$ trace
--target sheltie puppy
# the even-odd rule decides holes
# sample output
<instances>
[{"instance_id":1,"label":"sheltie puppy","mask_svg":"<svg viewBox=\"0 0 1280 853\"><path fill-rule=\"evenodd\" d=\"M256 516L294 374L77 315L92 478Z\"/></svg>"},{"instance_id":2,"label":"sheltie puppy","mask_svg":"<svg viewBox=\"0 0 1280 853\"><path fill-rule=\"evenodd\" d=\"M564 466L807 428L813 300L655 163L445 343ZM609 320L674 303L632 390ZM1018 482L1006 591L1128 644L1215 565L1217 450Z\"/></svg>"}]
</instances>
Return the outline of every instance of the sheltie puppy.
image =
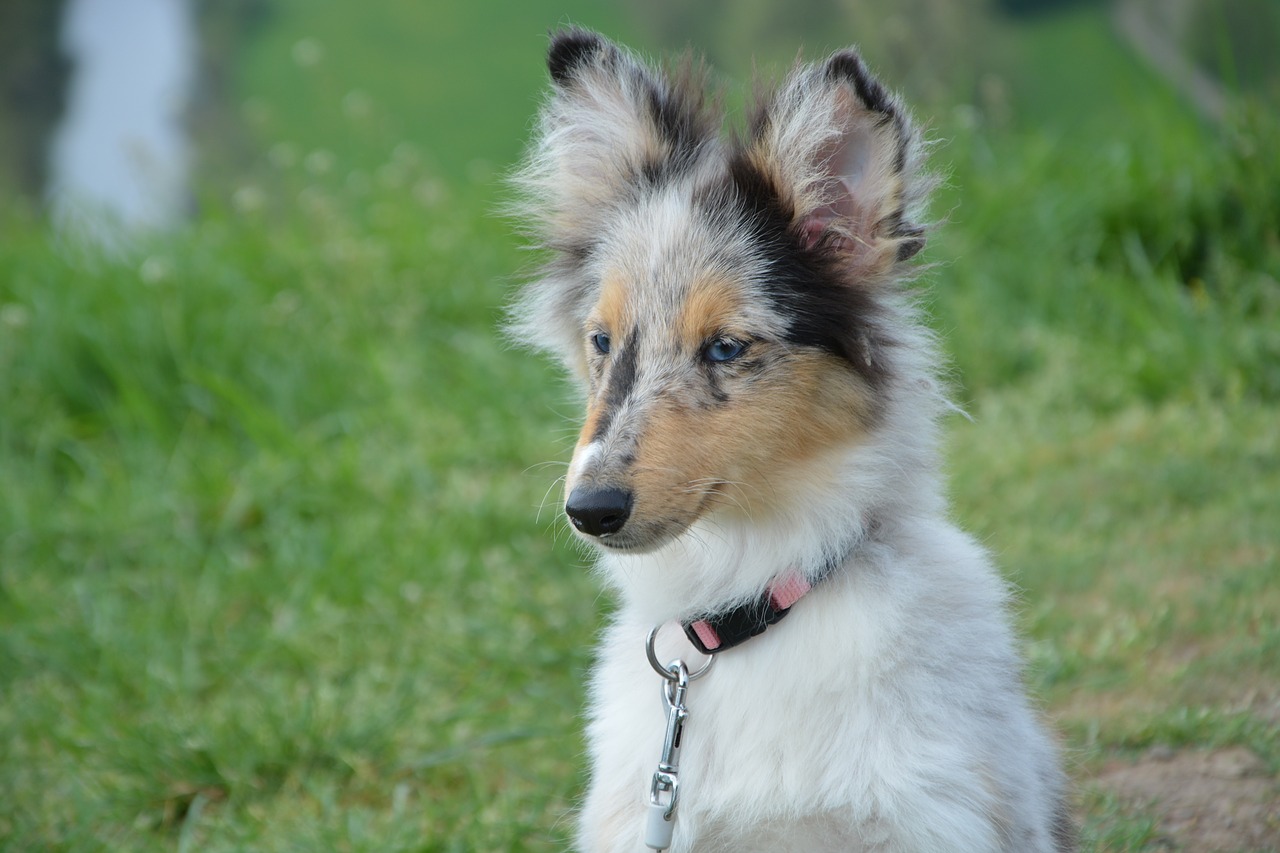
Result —
<instances>
[{"instance_id":1,"label":"sheltie puppy","mask_svg":"<svg viewBox=\"0 0 1280 853\"><path fill-rule=\"evenodd\" d=\"M581 851L1003 851L1027 853L1073 849L1072 828L1056 749L1024 693L1019 655L1007 614L1009 593L982 548L949 521L938 457L938 419L948 406L939 378L940 356L906 285L925 239L924 204L933 180L922 168L924 146L906 109L849 49L795 69L749 111L745 129L727 135L698 63L663 72L593 32L572 28L554 34L547 57L552 86L523 169L516 213L547 259L513 304L511 330L517 340L555 353L586 391L585 419L567 475L565 511L576 535L599 550L598 569L620 606L600 641L587 728L592 776L577 828Z\"/></svg>"}]
</instances>

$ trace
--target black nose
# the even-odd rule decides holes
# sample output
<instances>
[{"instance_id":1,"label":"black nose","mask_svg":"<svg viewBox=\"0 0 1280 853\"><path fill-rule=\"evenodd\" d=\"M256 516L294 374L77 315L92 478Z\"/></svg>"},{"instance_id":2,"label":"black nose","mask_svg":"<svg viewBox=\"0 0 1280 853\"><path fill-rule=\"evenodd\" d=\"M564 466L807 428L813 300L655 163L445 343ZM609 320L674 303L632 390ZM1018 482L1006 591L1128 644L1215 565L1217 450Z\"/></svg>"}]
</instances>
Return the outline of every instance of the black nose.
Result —
<instances>
[{"instance_id":1,"label":"black nose","mask_svg":"<svg viewBox=\"0 0 1280 853\"><path fill-rule=\"evenodd\" d=\"M615 488L599 488L578 486L571 493L566 503L565 510L575 528L582 533L594 536L618 532L624 525L630 514L632 503L632 496L630 492Z\"/></svg>"}]
</instances>

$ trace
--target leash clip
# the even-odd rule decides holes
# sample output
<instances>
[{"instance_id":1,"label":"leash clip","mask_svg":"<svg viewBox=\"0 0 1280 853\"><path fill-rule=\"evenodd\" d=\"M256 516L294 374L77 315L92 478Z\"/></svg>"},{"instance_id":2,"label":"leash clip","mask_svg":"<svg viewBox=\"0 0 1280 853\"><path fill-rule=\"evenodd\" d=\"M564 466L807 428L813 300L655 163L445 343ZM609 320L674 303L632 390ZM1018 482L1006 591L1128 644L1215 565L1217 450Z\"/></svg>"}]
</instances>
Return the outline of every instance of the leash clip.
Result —
<instances>
[{"instance_id":1,"label":"leash clip","mask_svg":"<svg viewBox=\"0 0 1280 853\"><path fill-rule=\"evenodd\" d=\"M667 708L667 719L663 746L658 765L651 782L645 840L646 846L659 851L667 849L671 844L679 795L679 755L684 725L689 713L684 703L690 678L688 669L682 660L675 660L667 669L671 679L663 682L661 692Z\"/></svg>"},{"instance_id":2,"label":"leash clip","mask_svg":"<svg viewBox=\"0 0 1280 853\"><path fill-rule=\"evenodd\" d=\"M660 626L656 626L649 633L646 643L646 653L651 666L663 677L662 696L667 713L663 745L657 768L651 780L645 835L645 845L653 850L664 851L671 845L679 796L679 758L684 726L689 714L685 703L689 682L707 673L714 661L714 657L692 674L683 660L677 659L663 667L658 661L654 648L654 642Z\"/></svg>"}]
</instances>

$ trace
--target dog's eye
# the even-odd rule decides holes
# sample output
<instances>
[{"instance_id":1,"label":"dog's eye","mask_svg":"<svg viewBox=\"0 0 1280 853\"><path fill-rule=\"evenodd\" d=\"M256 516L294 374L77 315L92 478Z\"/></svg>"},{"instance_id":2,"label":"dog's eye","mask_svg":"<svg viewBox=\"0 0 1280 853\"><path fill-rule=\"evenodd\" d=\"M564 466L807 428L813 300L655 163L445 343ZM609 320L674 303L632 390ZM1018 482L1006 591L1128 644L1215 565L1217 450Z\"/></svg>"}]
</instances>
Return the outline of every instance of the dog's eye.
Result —
<instances>
[{"instance_id":1,"label":"dog's eye","mask_svg":"<svg viewBox=\"0 0 1280 853\"><path fill-rule=\"evenodd\" d=\"M609 335L605 333L596 333L591 337L591 341L596 350L602 354L608 354L610 351L611 343Z\"/></svg>"},{"instance_id":2,"label":"dog's eye","mask_svg":"<svg viewBox=\"0 0 1280 853\"><path fill-rule=\"evenodd\" d=\"M714 363L721 363L730 361L740 356L747 347L746 343L729 338L720 338L711 342L704 350L704 358L708 361Z\"/></svg>"}]
</instances>

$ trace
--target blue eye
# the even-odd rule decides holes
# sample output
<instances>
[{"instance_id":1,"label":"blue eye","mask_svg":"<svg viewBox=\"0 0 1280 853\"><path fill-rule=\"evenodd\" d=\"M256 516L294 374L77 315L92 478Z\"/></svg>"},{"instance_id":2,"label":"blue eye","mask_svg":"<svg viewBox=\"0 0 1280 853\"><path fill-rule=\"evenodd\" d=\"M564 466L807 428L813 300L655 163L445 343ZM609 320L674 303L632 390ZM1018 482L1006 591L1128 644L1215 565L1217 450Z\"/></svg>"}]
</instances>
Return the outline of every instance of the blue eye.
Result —
<instances>
[{"instance_id":1,"label":"blue eye","mask_svg":"<svg viewBox=\"0 0 1280 853\"><path fill-rule=\"evenodd\" d=\"M591 341L597 351L602 354L609 354L611 343L609 335L605 333L597 333L592 336Z\"/></svg>"},{"instance_id":2,"label":"blue eye","mask_svg":"<svg viewBox=\"0 0 1280 853\"><path fill-rule=\"evenodd\" d=\"M707 361L714 363L721 363L730 361L737 358L745 351L747 344L730 338L719 338L709 344L704 350L704 356Z\"/></svg>"}]
</instances>

